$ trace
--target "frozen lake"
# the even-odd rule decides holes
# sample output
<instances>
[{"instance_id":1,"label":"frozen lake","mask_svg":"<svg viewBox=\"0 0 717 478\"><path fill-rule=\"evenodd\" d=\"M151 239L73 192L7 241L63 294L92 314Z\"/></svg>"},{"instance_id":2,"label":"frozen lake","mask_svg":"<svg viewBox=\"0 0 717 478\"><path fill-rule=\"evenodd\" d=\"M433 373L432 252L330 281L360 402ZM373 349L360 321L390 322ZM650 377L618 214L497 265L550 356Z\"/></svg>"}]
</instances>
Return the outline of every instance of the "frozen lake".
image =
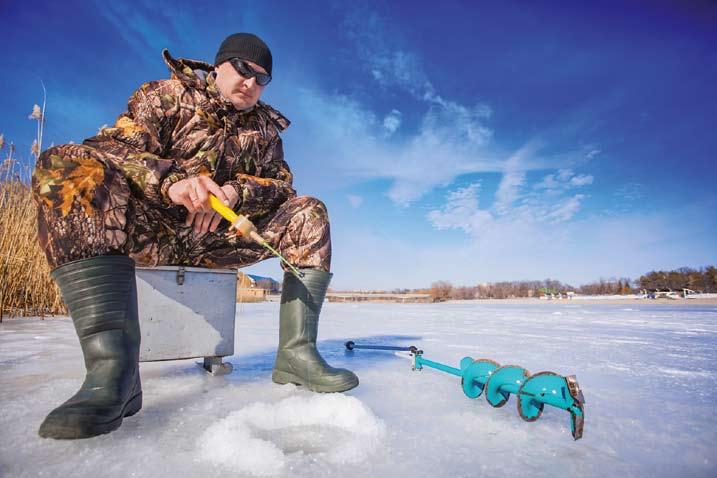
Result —
<instances>
[{"instance_id":1,"label":"frozen lake","mask_svg":"<svg viewBox=\"0 0 717 478\"><path fill-rule=\"evenodd\" d=\"M0 477L30 476L183 477L216 476L440 476L717 476L717 306L623 305L596 305L571 302L550 304L325 304L319 335L321 352L332 365L351 368L359 375L362 385L344 395L314 395L291 385L275 386L270 377L278 334L278 303L243 304L238 315L233 374L221 377L208 376L192 360L141 364L145 407L115 432L89 440L57 441L40 439L36 432L45 415L75 392L85 375L80 350L70 319L16 319L0 325ZM425 357L455 367L464 355L520 365L535 373L546 369L564 375L576 374L587 401L584 439L572 441L568 413L548 406L538 422L525 423L516 412L514 396L504 408L494 409L484 399L470 400L461 393L460 378L429 369L412 373L409 360L388 352L344 351L345 340L386 345L415 345L425 351Z\"/></svg>"}]
</instances>

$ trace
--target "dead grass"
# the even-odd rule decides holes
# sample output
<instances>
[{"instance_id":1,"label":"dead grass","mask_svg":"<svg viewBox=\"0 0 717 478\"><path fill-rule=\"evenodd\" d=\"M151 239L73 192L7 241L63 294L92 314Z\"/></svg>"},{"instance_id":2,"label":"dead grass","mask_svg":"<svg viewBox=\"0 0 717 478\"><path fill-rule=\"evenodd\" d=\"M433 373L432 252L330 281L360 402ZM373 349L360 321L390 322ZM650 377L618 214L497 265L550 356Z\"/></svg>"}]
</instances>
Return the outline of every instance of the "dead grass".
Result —
<instances>
[{"instance_id":1,"label":"dead grass","mask_svg":"<svg viewBox=\"0 0 717 478\"><path fill-rule=\"evenodd\" d=\"M4 138L0 133L0 149L5 151L5 157L0 167L0 323L4 315L17 316L42 316L67 313L60 295L59 290L49 275L50 271L44 253L39 246L37 238L37 212L29 183L34 161L22 168L14 156L15 149L12 143L5 149ZM37 137L33 143L32 154L36 160L41 150L44 119L44 100L42 109L36 104L29 118L38 122Z\"/></svg>"},{"instance_id":2,"label":"dead grass","mask_svg":"<svg viewBox=\"0 0 717 478\"><path fill-rule=\"evenodd\" d=\"M37 241L36 206L32 198L30 186L17 175L13 174L11 168L0 180L0 322L5 314L12 316L41 316L65 313L65 308L55 284L49 276L50 270L44 254Z\"/></svg>"}]
</instances>

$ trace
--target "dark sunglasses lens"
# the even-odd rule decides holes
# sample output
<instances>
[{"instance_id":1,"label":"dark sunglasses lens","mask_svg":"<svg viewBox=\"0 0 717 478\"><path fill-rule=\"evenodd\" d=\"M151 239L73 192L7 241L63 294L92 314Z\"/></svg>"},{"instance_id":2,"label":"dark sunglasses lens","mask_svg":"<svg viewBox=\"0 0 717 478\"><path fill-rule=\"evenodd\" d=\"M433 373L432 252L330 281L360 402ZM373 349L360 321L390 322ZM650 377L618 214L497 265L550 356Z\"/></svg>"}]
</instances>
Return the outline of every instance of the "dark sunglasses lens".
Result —
<instances>
[{"instance_id":1,"label":"dark sunglasses lens","mask_svg":"<svg viewBox=\"0 0 717 478\"><path fill-rule=\"evenodd\" d=\"M230 61L232 65L238 73L246 78L250 78L255 77L256 81L259 85L264 86L268 84L271 80L271 76L254 71L252 68L243 61L238 59L234 59Z\"/></svg>"},{"instance_id":2,"label":"dark sunglasses lens","mask_svg":"<svg viewBox=\"0 0 717 478\"><path fill-rule=\"evenodd\" d=\"M256 80L258 84L262 86L266 86L271 80L270 76L265 74L257 73L256 76Z\"/></svg>"},{"instance_id":3,"label":"dark sunglasses lens","mask_svg":"<svg viewBox=\"0 0 717 478\"><path fill-rule=\"evenodd\" d=\"M239 74L245 77L250 77L252 72L248 67L243 61L236 59L234 59L230 61L232 65Z\"/></svg>"}]
</instances>

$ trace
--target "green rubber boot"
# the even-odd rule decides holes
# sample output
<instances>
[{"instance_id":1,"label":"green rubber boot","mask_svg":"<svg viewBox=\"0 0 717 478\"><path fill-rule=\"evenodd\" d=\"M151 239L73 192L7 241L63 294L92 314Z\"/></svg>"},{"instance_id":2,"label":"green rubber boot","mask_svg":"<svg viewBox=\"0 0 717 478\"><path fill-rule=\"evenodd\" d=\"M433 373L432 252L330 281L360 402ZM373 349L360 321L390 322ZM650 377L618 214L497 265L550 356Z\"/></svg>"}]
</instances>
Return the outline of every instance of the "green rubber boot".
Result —
<instances>
[{"instance_id":1,"label":"green rubber boot","mask_svg":"<svg viewBox=\"0 0 717 478\"><path fill-rule=\"evenodd\" d=\"M111 432L120 426L124 417L131 416L140 410L142 405L142 394L138 364L140 339L134 259L124 256L100 256L71 262L57 268L50 273L59 286L63 299L67 305L80 341L87 373L83 384L76 394L48 415L39 429L39 435L46 438L65 439L86 438Z\"/></svg>"},{"instance_id":2,"label":"green rubber boot","mask_svg":"<svg viewBox=\"0 0 717 478\"><path fill-rule=\"evenodd\" d=\"M280 338L272 379L276 383L281 384L292 383L303 386L315 392L343 392L356 387L359 383L358 377L349 370L333 368L327 364L317 351L316 345L319 315L332 273L314 269L302 269L304 276L301 281L291 273L285 271L283 283L280 310Z\"/></svg>"}]
</instances>

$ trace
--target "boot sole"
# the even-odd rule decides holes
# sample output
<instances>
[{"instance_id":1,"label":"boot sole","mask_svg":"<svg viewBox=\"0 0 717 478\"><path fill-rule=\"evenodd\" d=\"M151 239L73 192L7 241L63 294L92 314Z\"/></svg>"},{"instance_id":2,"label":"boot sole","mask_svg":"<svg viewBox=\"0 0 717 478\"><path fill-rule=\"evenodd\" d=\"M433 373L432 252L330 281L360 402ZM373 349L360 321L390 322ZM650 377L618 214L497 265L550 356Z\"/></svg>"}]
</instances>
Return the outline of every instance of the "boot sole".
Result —
<instances>
[{"instance_id":1,"label":"boot sole","mask_svg":"<svg viewBox=\"0 0 717 478\"><path fill-rule=\"evenodd\" d=\"M108 422L100 423L91 420L94 416L90 415L71 417L64 416L61 424L49 417L42 425L39 431L39 435L44 438L65 439L83 439L109 433L117 429L121 426L124 417L129 417L135 415L142 407L142 393L141 392L129 400L125 405L119 417Z\"/></svg>"},{"instance_id":2,"label":"boot sole","mask_svg":"<svg viewBox=\"0 0 717 478\"><path fill-rule=\"evenodd\" d=\"M277 371L273 371L272 376L272 382L282 385L290 383L300 386L302 386L312 391L322 393L329 393L344 392L352 389L358 386L359 384L358 380L354 381L345 382L329 386L329 385L312 384L308 383L296 375L287 372Z\"/></svg>"}]
</instances>

